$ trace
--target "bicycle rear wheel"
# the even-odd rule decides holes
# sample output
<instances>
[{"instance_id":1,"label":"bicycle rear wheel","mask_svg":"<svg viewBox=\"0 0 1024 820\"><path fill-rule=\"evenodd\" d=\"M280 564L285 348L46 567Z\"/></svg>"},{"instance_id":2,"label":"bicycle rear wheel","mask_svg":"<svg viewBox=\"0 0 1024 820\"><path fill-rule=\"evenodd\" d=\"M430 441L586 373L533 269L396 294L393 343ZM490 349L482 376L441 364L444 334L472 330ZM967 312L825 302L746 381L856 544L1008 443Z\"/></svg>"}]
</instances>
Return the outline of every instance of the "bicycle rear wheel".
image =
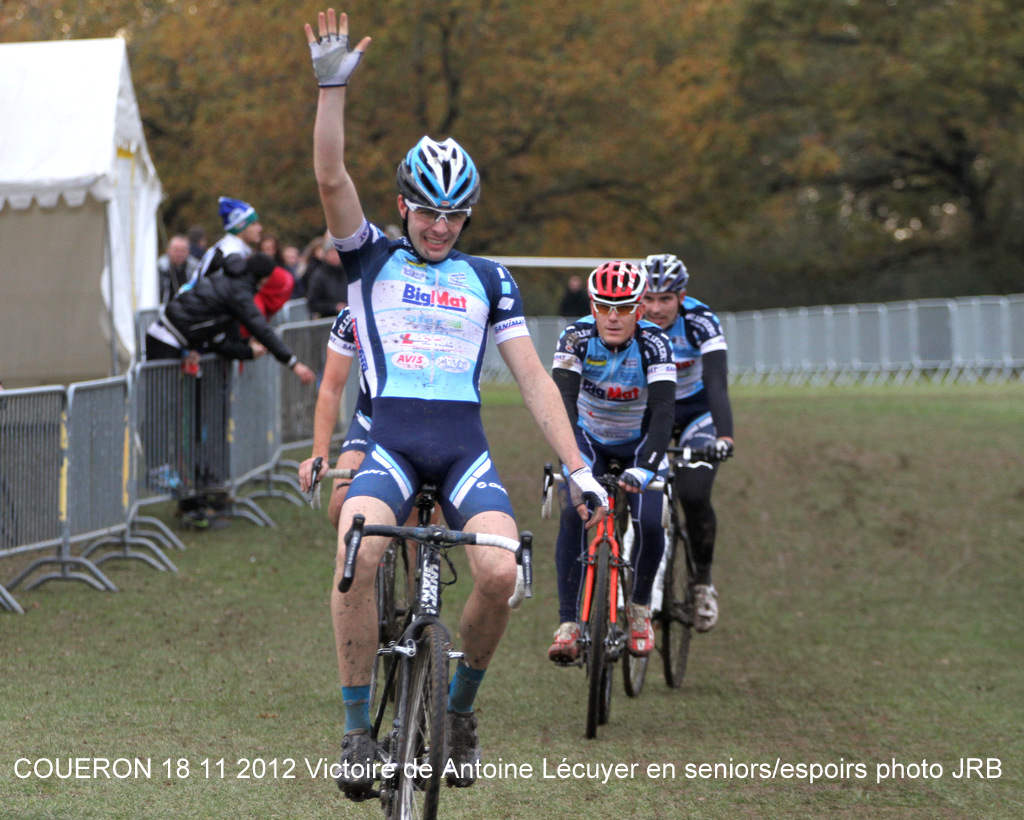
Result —
<instances>
[{"instance_id":1,"label":"bicycle rear wheel","mask_svg":"<svg viewBox=\"0 0 1024 820\"><path fill-rule=\"evenodd\" d=\"M591 739L596 737L597 727L607 722L610 710L611 681L606 657L609 603L609 542L602 539L598 552L591 603L587 626L589 639L587 669L588 677L588 702L586 728L586 738Z\"/></svg>"},{"instance_id":2,"label":"bicycle rear wheel","mask_svg":"<svg viewBox=\"0 0 1024 820\"><path fill-rule=\"evenodd\" d=\"M680 526L675 526L670 555L666 566L661 617L662 634L661 645L666 683L673 688L680 688L686 671L691 636L692 618L692 608L691 583L692 573L688 539Z\"/></svg>"},{"instance_id":3,"label":"bicycle rear wheel","mask_svg":"<svg viewBox=\"0 0 1024 820\"><path fill-rule=\"evenodd\" d=\"M392 816L401 820L436 820L439 792L442 779L448 680L448 639L441 625L431 624L426 627L417 643L417 653L411 664L411 677L405 709L400 707L398 756L396 760L397 794L391 805L397 810Z\"/></svg>"}]
</instances>

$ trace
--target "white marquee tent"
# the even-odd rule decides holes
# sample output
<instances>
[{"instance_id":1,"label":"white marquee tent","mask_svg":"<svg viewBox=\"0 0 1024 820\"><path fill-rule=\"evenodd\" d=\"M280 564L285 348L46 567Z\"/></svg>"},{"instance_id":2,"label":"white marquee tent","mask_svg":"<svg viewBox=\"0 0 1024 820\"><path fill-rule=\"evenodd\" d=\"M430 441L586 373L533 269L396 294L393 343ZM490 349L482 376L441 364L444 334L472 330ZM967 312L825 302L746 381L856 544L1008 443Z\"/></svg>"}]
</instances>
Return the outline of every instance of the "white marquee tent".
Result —
<instances>
[{"instance_id":1,"label":"white marquee tent","mask_svg":"<svg viewBox=\"0 0 1024 820\"><path fill-rule=\"evenodd\" d=\"M121 371L135 350L134 312L157 304L157 211L162 189L147 150L123 39L106 39L0 44L0 377L6 387L61 383L104 377Z\"/></svg>"}]
</instances>

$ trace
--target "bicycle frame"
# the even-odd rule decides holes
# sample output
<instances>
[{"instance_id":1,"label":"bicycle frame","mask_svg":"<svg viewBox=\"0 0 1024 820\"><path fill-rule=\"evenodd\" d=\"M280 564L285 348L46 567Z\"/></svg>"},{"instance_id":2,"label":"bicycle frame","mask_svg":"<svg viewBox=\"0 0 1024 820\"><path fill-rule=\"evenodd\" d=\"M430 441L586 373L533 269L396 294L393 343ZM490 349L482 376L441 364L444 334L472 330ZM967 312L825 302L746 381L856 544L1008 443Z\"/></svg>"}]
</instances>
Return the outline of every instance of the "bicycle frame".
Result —
<instances>
[{"instance_id":1,"label":"bicycle frame","mask_svg":"<svg viewBox=\"0 0 1024 820\"><path fill-rule=\"evenodd\" d=\"M607 541L609 548L609 620L613 627L617 625L617 607L613 604L617 601L619 577L623 564L621 553L621 546L615 532L620 513L618 507L619 495L622 491L617 485L617 481L611 481L607 476L599 479L608 491L608 506L606 516L598 525L588 547L587 557L584 561L586 568L581 609L581 623L585 626L589 624L594 595L598 592L595 588L595 578L600 547L602 541Z\"/></svg>"}]
</instances>

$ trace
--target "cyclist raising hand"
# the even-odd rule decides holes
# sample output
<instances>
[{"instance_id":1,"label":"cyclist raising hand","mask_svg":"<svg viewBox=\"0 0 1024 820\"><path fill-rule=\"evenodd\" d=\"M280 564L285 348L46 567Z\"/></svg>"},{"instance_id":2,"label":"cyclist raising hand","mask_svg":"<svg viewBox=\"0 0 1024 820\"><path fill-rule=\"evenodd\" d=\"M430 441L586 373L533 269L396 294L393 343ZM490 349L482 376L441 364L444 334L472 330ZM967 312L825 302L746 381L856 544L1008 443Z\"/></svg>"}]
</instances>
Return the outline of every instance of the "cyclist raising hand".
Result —
<instances>
[{"instance_id":1,"label":"cyclist raising hand","mask_svg":"<svg viewBox=\"0 0 1024 820\"><path fill-rule=\"evenodd\" d=\"M371 41L366 37L350 51L347 16L330 10L318 14L318 32L305 28L320 89L314 136L314 167L329 232L341 256L348 279L348 300L355 326L359 357L372 405L372 422L365 458L342 506L332 610L346 722L341 763L365 763L376 747L369 736L368 691L377 639L373 579L384 540L365 539L359 551L354 583L344 596L336 590L345 555L344 536L355 514L365 515L366 523L392 525L405 520L419 485L427 481L438 486L441 511L451 528L518 538L509 498L490 457L480 417L479 381L488 328L522 393L525 404L553 449L570 469L577 494L579 518L587 517L586 500L597 508L591 524L603 517L606 496L580 455L557 389L538 358L527 331L519 289L508 271L496 262L460 253L455 247L480 196L480 176L469 154L453 139L422 138L397 165L397 207L405 235L395 241L366 219L345 161L345 107L348 83ZM516 574L514 557L505 551L470 548L468 553L474 584L460 620L465 661L459 663L449 692L448 733L450 758L460 773L480 759L473 699L506 627ZM373 784L372 777L338 781L347 793L364 792ZM469 786L473 781L457 778L454 785Z\"/></svg>"},{"instance_id":2,"label":"cyclist raising hand","mask_svg":"<svg viewBox=\"0 0 1024 820\"><path fill-rule=\"evenodd\" d=\"M662 468L672 429L675 369L668 337L654 325L642 320L644 309L642 299L647 287L647 275L631 264L618 261L605 263L592 272L587 280L592 313L564 328L555 353L553 375L576 431L577 444L595 474L604 474L613 458L626 468L619 483L628 491L635 532L631 560L636 576L632 600L629 604L629 652L640 657L648 656L655 645L649 603L654 580L664 549L664 531L661 526L662 492L645 490ZM574 510L563 510L556 548L560 623L548 652L550 660L563 663L576 660L580 633L578 609L583 577L580 557L587 549L585 533Z\"/></svg>"}]
</instances>

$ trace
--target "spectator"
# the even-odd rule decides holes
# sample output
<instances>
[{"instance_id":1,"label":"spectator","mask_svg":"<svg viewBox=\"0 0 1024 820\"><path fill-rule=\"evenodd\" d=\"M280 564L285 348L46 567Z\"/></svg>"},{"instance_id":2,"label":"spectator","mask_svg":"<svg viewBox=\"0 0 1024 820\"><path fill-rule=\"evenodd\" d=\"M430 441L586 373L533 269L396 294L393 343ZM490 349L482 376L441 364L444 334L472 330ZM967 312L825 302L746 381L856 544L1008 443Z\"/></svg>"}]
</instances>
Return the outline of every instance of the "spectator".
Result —
<instances>
[{"instance_id":1,"label":"spectator","mask_svg":"<svg viewBox=\"0 0 1024 820\"><path fill-rule=\"evenodd\" d=\"M340 256L332 241L324 240L321 258L313 261L312 267L307 269L306 282L306 296L311 318L335 317L347 305L347 283L345 270L341 263Z\"/></svg>"},{"instance_id":2,"label":"spectator","mask_svg":"<svg viewBox=\"0 0 1024 820\"><path fill-rule=\"evenodd\" d=\"M561 300L558 311L560 316L576 319L590 314L591 310L588 295L583 286L583 278L578 274L573 274L568 277L565 291Z\"/></svg>"},{"instance_id":3,"label":"spectator","mask_svg":"<svg viewBox=\"0 0 1024 820\"><path fill-rule=\"evenodd\" d=\"M206 231L201 225L193 225L188 231L186 235L189 243L189 253L197 262L201 260L207 249L208 245L208 241Z\"/></svg>"},{"instance_id":4,"label":"spectator","mask_svg":"<svg viewBox=\"0 0 1024 820\"><path fill-rule=\"evenodd\" d=\"M323 249L326 235L321 235L309 242L300 254L299 261L295 272L296 278L296 287L293 294L293 298L301 298L306 296L309 282L309 275L323 258Z\"/></svg>"},{"instance_id":5,"label":"spectator","mask_svg":"<svg viewBox=\"0 0 1024 820\"><path fill-rule=\"evenodd\" d=\"M284 267L284 262L279 241L276 235L263 233L259 246L260 251L270 256L278 267Z\"/></svg>"},{"instance_id":6,"label":"spectator","mask_svg":"<svg viewBox=\"0 0 1024 820\"><path fill-rule=\"evenodd\" d=\"M157 266L159 279L159 294L160 304L165 305L178 291L181 286L190 280L199 265L199 260L191 256L189 252L189 243L187 237L183 235L176 235L171 237L167 244L165 253L158 258Z\"/></svg>"},{"instance_id":7,"label":"spectator","mask_svg":"<svg viewBox=\"0 0 1024 820\"><path fill-rule=\"evenodd\" d=\"M258 252L238 266L229 267L220 262L190 288L183 289L161 310L159 319L148 328L146 339L147 360L178 359L183 357L194 364L198 363L199 350L209 349L226 359L251 360L268 351L293 371L304 385L316 380L313 371L299 361L272 329L255 304L255 293L268 282L274 269L272 258ZM209 499L217 479L203 478L211 486L197 487L194 495L179 500L179 514L184 524L200 528L210 527L217 519ZM241 339L237 330L240 322L254 338L247 341Z\"/></svg>"},{"instance_id":8,"label":"spectator","mask_svg":"<svg viewBox=\"0 0 1024 820\"><path fill-rule=\"evenodd\" d=\"M206 274L208 270L214 270L223 265L228 268L232 268L237 273L241 271L245 260L255 251L259 249L262 236L262 229L257 212L251 205L243 201L225 197L219 197L219 212L226 234L206 251L201 261L199 269L193 279L193 283ZM218 260L218 253L222 260Z\"/></svg>"},{"instance_id":9,"label":"spectator","mask_svg":"<svg viewBox=\"0 0 1024 820\"><path fill-rule=\"evenodd\" d=\"M300 261L300 250L295 244L286 244L281 247L282 264L293 276L297 277Z\"/></svg>"}]
</instances>

